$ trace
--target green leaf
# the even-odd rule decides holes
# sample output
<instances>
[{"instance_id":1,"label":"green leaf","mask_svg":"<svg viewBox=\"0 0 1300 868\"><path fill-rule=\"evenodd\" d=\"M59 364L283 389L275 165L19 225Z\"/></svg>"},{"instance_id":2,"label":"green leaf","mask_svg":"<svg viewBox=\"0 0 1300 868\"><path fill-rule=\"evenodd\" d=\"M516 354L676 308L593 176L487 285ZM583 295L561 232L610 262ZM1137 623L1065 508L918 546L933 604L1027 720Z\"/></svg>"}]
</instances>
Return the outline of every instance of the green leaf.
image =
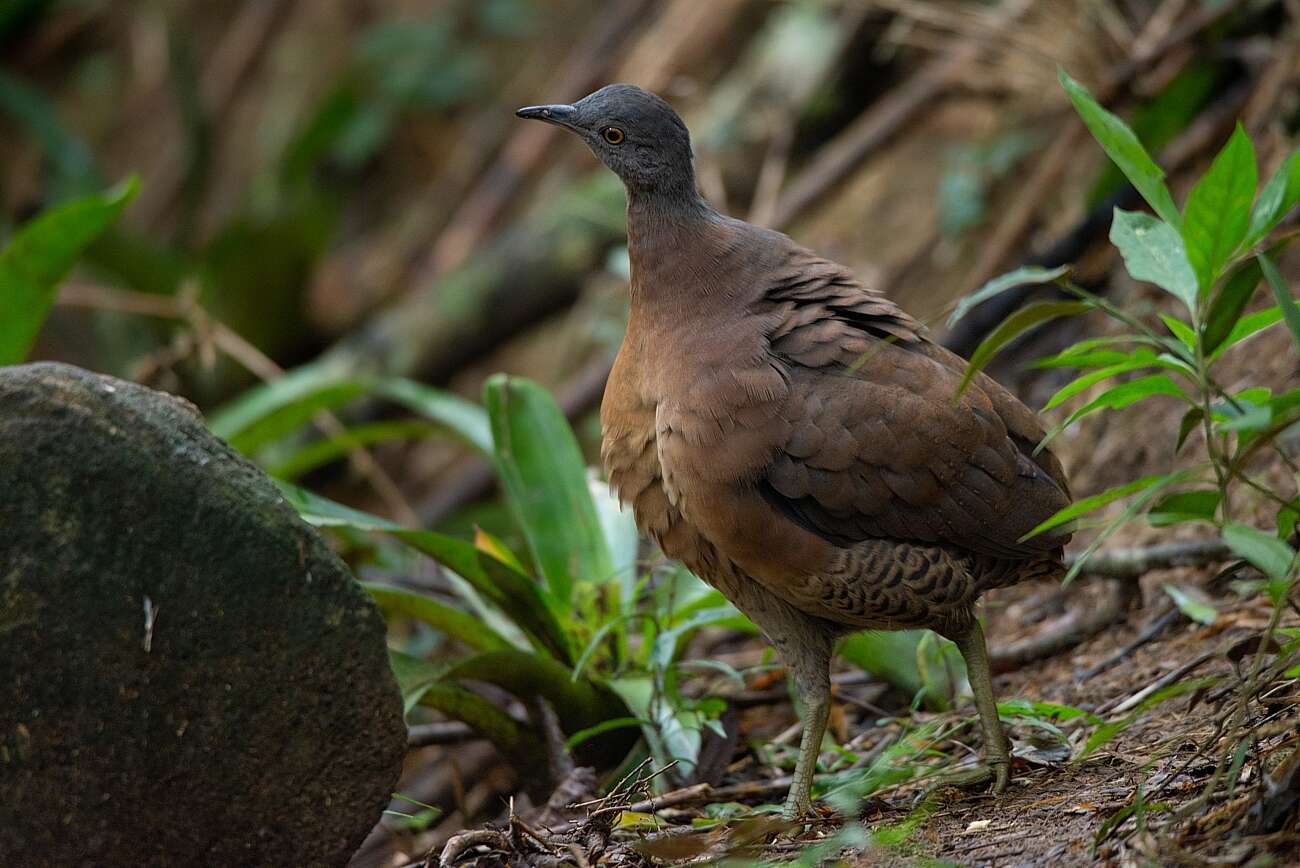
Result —
<instances>
[{"instance_id":1,"label":"green leaf","mask_svg":"<svg viewBox=\"0 0 1300 868\"><path fill-rule=\"evenodd\" d=\"M571 750L591 739L610 731L627 728L640 727L644 722L637 718L624 716L603 721L593 726L580 730L568 737L565 747Z\"/></svg>"},{"instance_id":2,"label":"green leaf","mask_svg":"<svg viewBox=\"0 0 1300 868\"><path fill-rule=\"evenodd\" d=\"M947 706L947 697L925 690L926 682L918 653L925 630L905 630L901 631L861 631L844 638L835 650L838 655L868 673L892 685L907 696L921 696L926 707L932 710L941 710Z\"/></svg>"},{"instance_id":3,"label":"green leaf","mask_svg":"<svg viewBox=\"0 0 1300 868\"><path fill-rule=\"evenodd\" d=\"M554 613L557 607L545 588L468 542L431 531L407 529L387 520L340 504L293 485L277 480L276 484L285 498L299 513L303 520L317 527L347 527L362 531L386 533L436 561L460 577L489 603L508 617L536 647L547 651L565 663L573 662L568 635L561 627Z\"/></svg>"},{"instance_id":4,"label":"green leaf","mask_svg":"<svg viewBox=\"0 0 1300 868\"><path fill-rule=\"evenodd\" d=\"M1136 136L1124 121L1101 106L1088 90L1068 75L1063 68L1058 68L1058 76L1063 87L1089 130L1111 159L1159 216L1172 227L1181 228L1181 217L1163 180L1164 174L1151 158Z\"/></svg>"},{"instance_id":5,"label":"green leaf","mask_svg":"<svg viewBox=\"0 0 1300 868\"><path fill-rule=\"evenodd\" d=\"M1280 307L1274 306L1242 317L1232 329L1228 336L1213 354L1212 360L1216 358L1229 348L1253 336L1259 332L1280 322L1284 317Z\"/></svg>"},{"instance_id":6,"label":"green leaf","mask_svg":"<svg viewBox=\"0 0 1300 868\"><path fill-rule=\"evenodd\" d=\"M977 290L960 299L949 318L947 323L950 328L975 306L1005 291L1023 285L1033 285L1051 283L1071 272L1072 266L1065 265L1050 269L1032 266L1019 268L988 281Z\"/></svg>"},{"instance_id":7,"label":"green leaf","mask_svg":"<svg viewBox=\"0 0 1300 868\"><path fill-rule=\"evenodd\" d=\"M957 390L957 398L961 395L978 372L983 369L1000 349L1020 335L1049 321L1060 317L1081 314L1093 308L1089 303L1078 301L1059 301L1055 302L1037 302L1021 308L1008 317L982 341L973 354Z\"/></svg>"},{"instance_id":8,"label":"green leaf","mask_svg":"<svg viewBox=\"0 0 1300 868\"><path fill-rule=\"evenodd\" d=\"M210 429L238 450L247 454L272 441L303 426L319 411L337 408L367 393L369 385L365 380L343 379L324 374L312 365L289 372L280 379L254 387L210 414L208 420Z\"/></svg>"},{"instance_id":9,"label":"green leaf","mask_svg":"<svg viewBox=\"0 0 1300 868\"><path fill-rule=\"evenodd\" d=\"M1117 349L1101 349L1105 347L1133 344L1156 344L1156 340L1136 335L1112 335L1103 337L1091 338L1080 341L1056 354L1036 361L1033 366L1041 368L1074 367L1100 367L1116 363L1132 356L1130 352Z\"/></svg>"},{"instance_id":10,"label":"green leaf","mask_svg":"<svg viewBox=\"0 0 1300 868\"><path fill-rule=\"evenodd\" d=\"M1300 200L1300 150L1292 152L1265 186L1255 203L1246 240L1248 247L1258 243L1273 229Z\"/></svg>"},{"instance_id":11,"label":"green leaf","mask_svg":"<svg viewBox=\"0 0 1300 868\"><path fill-rule=\"evenodd\" d=\"M20 363L27 356L53 304L58 287L87 246L111 226L138 191L137 180L131 179L102 194L89 196L54 206L19 229L0 254L0 366Z\"/></svg>"},{"instance_id":12,"label":"green leaf","mask_svg":"<svg viewBox=\"0 0 1300 868\"><path fill-rule=\"evenodd\" d=\"M1213 521L1221 496L1219 490L1196 490L1176 493L1166 496L1148 511L1148 520L1153 526L1160 527L1190 521Z\"/></svg>"},{"instance_id":13,"label":"green leaf","mask_svg":"<svg viewBox=\"0 0 1300 868\"><path fill-rule=\"evenodd\" d=\"M362 583L388 620L399 615L420 621L478 651L486 651L512 648L511 644L476 617L425 596L391 586L373 583Z\"/></svg>"},{"instance_id":14,"label":"green leaf","mask_svg":"<svg viewBox=\"0 0 1300 868\"><path fill-rule=\"evenodd\" d=\"M1265 254L1261 253L1256 258L1265 279L1271 288L1288 327L1298 348L1300 348L1300 308L1298 308L1289 288L1270 258Z\"/></svg>"},{"instance_id":15,"label":"green leaf","mask_svg":"<svg viewBox=\"0 0 1300 868\"><path fill-rule=\"evenodd\" d=\"M1203 410L1199 407L1193 407L1181 418L1175 449L1176 453L1180 451L1190 433L1201 425L1204 415Z\"/></svg>"},{"instance_id":16,"label":"green leaf","mask_svg":"<svg viewBox=\"0 0 1300 868\"><path fill-rule=\"evenodd\" d=\"M605 582L615 577L614 562L587 484L585 463L569 424L553 398L541 386L521 378L496 375L485 384L484 399L492 426L495 463L512 511L527 540L535 563L561 614L566 614L575 582Z\"/></svg>"},{"instance_id":17,"label":"green leaf","mask_svg":"<svg viewBox=\"0 0 1300 868\"><path fill-rule=\"evenodd\" d=\"M341 434L313 441L293 449L283 457L265 467L269 474L284 479L291 480L347 455L353 449L400 440L424 439L440 432L438 427L422 420L404 419L350 427Z\"/></svg>"},{"instance_id":18,"label":"green leaf","mask_svg":"<svg viewBox=\"0 0 1300 868\"><path fill-rule=\"evenodd\" d=\"M1230 139L1214 160L1210 168L1193 187L1186 204L1182 232L1188 258L1196 275L1202 294L1210 290L1224 265L1236 251L1246 236L1251 219L1251 208L1257 184L1256 160L1253 145L1239 122Z\"/></svg>"},{"instance_id":19,"label":"green leaf","mask_svg":"<svg viewBox=\"0 0 1300 868\"><path fill-rule=\"evenodd\" d=\"M1159 395L1164 395L1177 397L1189 403L1193 403L1190 397L1165 372L1145 376L1113 386L1089 403L1071 413L1066 419L1051 429L1038 448L1041 449L1048 442L1075 422L1102 409L1122 409L1140 401Z\"/></svg>"},{"instance_id":20,"label":"green leaf","mask_svg":"<svg viewBox=\"0 0 1300 868\"><path fill-rule=\"evenodd\" d=\"M1166 314L1160 314L1160 318L1173 335L1185 346L1190 349L1194 349L1196 342L1195 332L1187 323L1176 317Z\"/></svg>"},{"instance_id":21,"label":"green leaf","mask_svg":"<svg viewBox=\"0 0 1300 868\"><path fill-rule=\"evenodd\" d=\"M1129 356L1125 360L1080 376L1063 387L1054 394L1043 407L1042 411L1052 410L1072 397L1096 384L1119 374L1152 366L1156 357L1148 351L1145 355Z\"/></svg>"},{"instance_id":22,"label":"green leaf","mask_svg":"<svg viewBox=\"0 0 1300 868\"><path fill-rule=\"evenodd\" d=\"M318 412L337 408L364 396L382 397L399 404L443 427L486 455L491 453L491 436L486 414L482 408L458 396L404 379L341 378L333 371L319 365L307 365L294 370L277 380L256 386L209 415L210 428L235 448L247 454L300 428Z\"/></svg>"},{"instance_id":23,"label":"green leaf","mask_svg":"<svg viewBox=\"0 0 1300 868\"><path fill-rule=\"evenodd\" d=\"M1258 260L1252 260L1233 272L1216 295L1209 309L1202 332L1203 352L1208 356L1223 344L1239 321L1243 311L1263 275Z\"/></svg>"},{"instance_id":24,"label":"green leaf","mask_svg":"<svg viewBox=\"0 0 1300 868\"><path fill-rule=\"evenodd\" d=\"M1128 273L1136 280L1153 283L1180 300L1189 310L1195 307L1198 289L1197 277L1188 259L1183 240L1171 225L1142 212L1130 212L1115 208L1108 239L1120 250Z\"/></svg>"},{"instance_id":25,"label":"green leaf","mask_svg":"<svg viewBox=\"0 0 1300 868\"><path fill-rule=\"evenodd\" d=\"M1278 538L1288 541L1295 533L1297 525L1300 520L1300 498L1290 502L1279 509L1277 515Z\"/></svg>"},{"instance_id":26,"label":"green leaf","mask_svg":"<svg viewBox=\"0 0 1300 868\"><path fill-rule=\"evenodd\" d=\"M394 402L452 432L485 456L490 456L492 452L492 438L491 427L486 413L482 407L455 394L404 378L379 380L373 387L373 394Z\"/></svg>"},{"instance_id":27,"label":"green leaf","mask_svg":"<svg viewBox=\"0 0 1300 868\"><path fill-rule=\"evenodd\" d=\"M1285 542L1273 535L1255 528L1235 523L1227 523L1223 529L1224 540L1234 552L1249 562L1271 579L1288 579L1295 557L1295 551Z\"/></svg>"},{"instance_id":28,"label":"green leaf","mask_svg":"<svg viewBox=\"0 0 1300 868\"><path fill-rule=\"evenodd\" d=\"M1022 539L1027 539L1045 532L1115 501L1144 490L1160 483L1166 483L1170 478L1166 475L1150 475L1107 490L1095 495L1078 500L1054 514L1027 533Z\"/></svg>"},{"instance_id":29,"label":"green leaf","mask_svg":"<svg viewBox=\"0 0 1300 868\"><path fill-rule=\"evenodd\" d=\"M1206 594L1198 588L1181 586L1172 584L1164 584L1163 589L1172 598L1180 611L1190 619L1205 625L1212 625L1218 618L1218 610Z\"/></svg>"}]
</instances>

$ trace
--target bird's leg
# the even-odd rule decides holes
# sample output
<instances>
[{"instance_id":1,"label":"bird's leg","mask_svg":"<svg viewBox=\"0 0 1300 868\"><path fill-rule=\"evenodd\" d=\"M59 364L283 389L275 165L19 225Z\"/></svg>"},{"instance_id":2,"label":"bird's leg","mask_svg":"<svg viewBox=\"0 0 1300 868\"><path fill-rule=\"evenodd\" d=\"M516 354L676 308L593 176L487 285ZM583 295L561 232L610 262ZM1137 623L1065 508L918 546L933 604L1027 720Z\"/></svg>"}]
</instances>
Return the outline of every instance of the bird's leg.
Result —
<instances>
[{"instance_id":1,"label":"bird's leg","mask_svg":"<svg viewBox=\"0 0 1300 868\"><path fill-rule=\"evenodd\" d=\"M982 726L985 748L986 762L992 773L994 793L1001 793L1008 782L1010 765L1008 744L998 713L992 684L989 657L983 632L978 620L972 617L970 627L952 637L966 662L968 678ZM987 770L982 770L981 779L985 780L990 776ZM966 783L974 783L979 781L971 780Z\"/></svg>"},{"instance_id":2,"label":"bird's leg","mask_svg":"<svg viewBox=\"0 0 1300 868\"><path fill-rule=\"evenodd\" d=\"M801 706L803 729L800 750L783 814L786 820L794 820L813 813L810 791L828 721L830 706L829 660L826 655L805 654L805 658L792 665ZM819 662L814 664L810 657L820 656Z\"/></svg>"}]
</instances>

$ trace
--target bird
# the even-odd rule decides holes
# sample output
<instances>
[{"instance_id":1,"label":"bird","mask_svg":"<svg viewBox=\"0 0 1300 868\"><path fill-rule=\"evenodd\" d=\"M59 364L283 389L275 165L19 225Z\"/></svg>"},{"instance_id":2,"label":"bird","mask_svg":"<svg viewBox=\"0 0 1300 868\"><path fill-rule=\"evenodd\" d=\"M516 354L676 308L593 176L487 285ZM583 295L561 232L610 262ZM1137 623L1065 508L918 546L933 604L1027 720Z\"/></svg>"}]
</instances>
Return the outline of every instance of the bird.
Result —
<instances>
[{"instance_id":1,"label":"bird","mask_svg":"<svg viewBox=\"0 0 1300 868\"><path fill-rule=\"evenodd\" d=\"M696 185L690 135L678 113L663 98L631 84L610 84L573 103L528 106L515 114L558 126L578 136L625 185L630 268L628 324L601 401L601 455L611 488L665 553L707 581L756 624L781 656L795 685L804 731L783 814L792 819L814 815L811 789L831 707L830 666L835 641L853 631L929 628L954 642L965 661L984 740L985 758L960 783L989 783L1000 794L1009 780L1010 757L993 690L987 646L974 604L987 589L1062 575L1067 530L1031 535L1033 528L1070 504L1069 484L1058 458L1038 445L1045 435L1039 416L981 371L960 391L968 362L934 342L924 326L880 292L865 286L845 267L820 256L783 234L724 215L705 202Z\"/></svg>"}]
</instances>

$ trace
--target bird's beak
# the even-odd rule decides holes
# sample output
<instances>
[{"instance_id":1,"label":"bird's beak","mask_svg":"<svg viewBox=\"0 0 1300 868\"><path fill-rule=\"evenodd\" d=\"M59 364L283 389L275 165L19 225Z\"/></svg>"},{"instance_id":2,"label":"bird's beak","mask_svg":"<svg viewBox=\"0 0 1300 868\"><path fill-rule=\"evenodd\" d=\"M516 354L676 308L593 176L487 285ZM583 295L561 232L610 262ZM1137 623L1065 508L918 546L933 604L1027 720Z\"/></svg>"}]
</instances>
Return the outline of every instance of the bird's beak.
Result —
<instances>
[{"instance_id":1,"label":"bird's beak","mask_svg":"<svg viewBox=\"0 0 1300 868\"><path fill-rule=\"evenodd\" d=\"M574 106L565 104L531 106L518 109L515 114L522 119L534 119L571 129L576 129L574 121L577 111Z\"/></svg>"}]
</instances>

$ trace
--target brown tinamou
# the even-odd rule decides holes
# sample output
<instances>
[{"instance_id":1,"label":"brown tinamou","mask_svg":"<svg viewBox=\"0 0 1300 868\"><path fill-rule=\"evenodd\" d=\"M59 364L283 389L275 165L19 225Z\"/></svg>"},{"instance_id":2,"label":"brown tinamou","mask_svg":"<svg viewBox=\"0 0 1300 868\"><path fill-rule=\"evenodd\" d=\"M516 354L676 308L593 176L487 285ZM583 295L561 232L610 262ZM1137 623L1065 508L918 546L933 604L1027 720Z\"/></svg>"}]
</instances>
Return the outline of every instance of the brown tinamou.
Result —
<instances>
[{"instance_id":1,"label":"brown tinamou","mask_svg":"<svg viewBox=\"0 0 1300 868\"><path fill-rule=\"evenodd\" d=\"M627 192L631 307L629 324L602 403L603 459L613 488L668 556L678 559L719 590L760 627L791 669L803 708L804 736L785 810L790 817L811 812L810 787L829 712L829 662L835 638L855 629L929 628L955 641L964 657L983 729L987 763L966 781L992 780L999 792L1009 777L1009 752L996 709L985 642L973 605L983 590L1061 573L1064 535L1024 535L1069 502L1067 481L1054 455L1033 449L1045 434L1036 414L982 373L957 397L966 362L931 341L920 324L881 294L862 286L847 269L799 246L787 236L719 214L696 191L688 129L666 101L634 86L606 86L574 104L520 108L518 116L554 123L577 134L624 183Z\"/></svg>"}]
</instances>

